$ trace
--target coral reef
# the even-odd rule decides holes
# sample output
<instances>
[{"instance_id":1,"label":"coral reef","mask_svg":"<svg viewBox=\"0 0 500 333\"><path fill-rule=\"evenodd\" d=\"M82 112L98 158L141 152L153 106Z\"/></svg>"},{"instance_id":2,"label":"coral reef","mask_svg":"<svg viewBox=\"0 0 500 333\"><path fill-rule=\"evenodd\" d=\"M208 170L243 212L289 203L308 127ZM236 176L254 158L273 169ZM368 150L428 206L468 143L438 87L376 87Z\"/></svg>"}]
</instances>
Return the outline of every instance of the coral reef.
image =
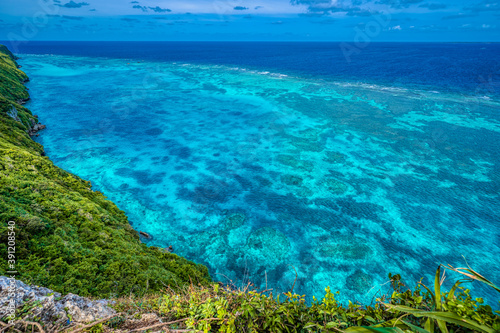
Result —
<instances>
[{"instance_id":1,"label":"coral reef","mask_svg":"<svg viewBox=\"0 0 500 333\"><path fill-rule=\"evenodd\" d=\"M137 292L153 292L170 285L175 288L191 281L206 284L211 280L207 268L155 247L149 247L140 242L138 233L131 227L125 214L99 191L93 191L89 182L59 168L45 155L43 147L28 136L43 128L30 111L15 101L28 98L23 83L28 77L19 70L11 54L3 52L0 56L0 238L0 266L4 272L8 270L7 253L8 221L15 221L16 249L16 265L21 268L17 278L25 282L34 283L62 293L77 293L83 296L96 295L112 296Z\"/></svg>"}]
</instances>

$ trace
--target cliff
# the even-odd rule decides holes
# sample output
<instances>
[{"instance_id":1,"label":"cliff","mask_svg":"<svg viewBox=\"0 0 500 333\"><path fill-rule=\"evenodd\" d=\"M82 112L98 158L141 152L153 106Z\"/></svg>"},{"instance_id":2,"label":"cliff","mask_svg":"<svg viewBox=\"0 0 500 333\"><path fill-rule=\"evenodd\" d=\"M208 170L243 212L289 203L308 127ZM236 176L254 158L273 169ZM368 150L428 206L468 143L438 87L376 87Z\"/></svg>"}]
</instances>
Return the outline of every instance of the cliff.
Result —
<instances>
[{"instance_id":1,"label":"cliff","mask_svg":"<svg viewBox=\"0 0 500 333\"><path fill-rule=\"evenodd\" d=\"M304 295L293 294L293 290L278 296L270 291L253 290L250 285L240 290L210 282L207 268L156 247L148 247L140 242L137 232L132 229L124 213L101 193L91 189L90 183L55 166L45 154L41 145L29 138L43 127L35 116L20 104L30 98L24 84L28 78L18 67L13 55L0 44L0 268L8 277L0 277L0 332L38 331L45 332L64 331L68 333L87 332L193 331L234 333L241 332L380 332L385 333L420 332L500 332L500 312L495 311L480 298L472 298L469 290L461 286L463 279L454 283L450 291L441 290L444 279L441 265L437 270L433 289L420 284L410 289L398 275L391 275L374 304L369 306L349 302L347 306L340 304L328 287L323 298L307 303ZM471 269L458 269L446 268L479 281L500 292L500 288ZM70 293L114 300L91 300ZM29 286L25 283L42 286Z\"/></svg>"},{"instance_id":2,"label":"cliff","mask_svg":"<svg viewBox=\"0 0 500 333\"><path fill-rule=\"evenodd\" d=\"M92 190L90 182L84 180L55 166L45 154L42 146L29 137L44 127L31 112L20 104L28 100L29 96L24 83L29 79L18 67L15 57L4 46L0 46L0 265L2 272L16 271L15 276L19 280L49 288L61 293L73 292L83 296L95 296L108 297L134 293L138 294L157 291L168 286L179 288L189 282L208 284L210 280L207 268L159 248L147 246L140 242L137 232L132 229L124 213L101 193ZM15 249L8 249L8 241L15 243ZM8 237L12 230L16 235Z\"/></svg>"}]
</instances>

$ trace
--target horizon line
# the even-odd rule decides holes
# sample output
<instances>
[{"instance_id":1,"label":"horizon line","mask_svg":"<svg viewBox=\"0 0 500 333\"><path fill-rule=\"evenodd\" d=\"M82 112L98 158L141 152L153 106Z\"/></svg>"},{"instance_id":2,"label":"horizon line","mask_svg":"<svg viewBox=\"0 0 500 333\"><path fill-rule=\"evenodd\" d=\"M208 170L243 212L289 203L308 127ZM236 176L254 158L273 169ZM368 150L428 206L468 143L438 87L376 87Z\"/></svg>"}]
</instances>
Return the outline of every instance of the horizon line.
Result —
<instances>
[{"instance_id":1,"label":"horizon line","mask_svg":"<svg viewBox=\"0 0 500 333\"><path fill-rule=\"evenodd\" d=\"M352 41L342 40L333 41L325 40L317 40L313 41L303 40L34 40L30 41L22 40L0 40L0 43L18 43L27 44L35 42L100 42L104 43L121 42L153 42L157 43L172 42L220 42L220 43L227 42L251 43L255 42L266 43L273 43L277 42L282 43L356 43ZM500 41L408 41L372 41L371 44L384 43L424 43L428 44L445 43L500 43Z\"/></svg>"}]
</instances>

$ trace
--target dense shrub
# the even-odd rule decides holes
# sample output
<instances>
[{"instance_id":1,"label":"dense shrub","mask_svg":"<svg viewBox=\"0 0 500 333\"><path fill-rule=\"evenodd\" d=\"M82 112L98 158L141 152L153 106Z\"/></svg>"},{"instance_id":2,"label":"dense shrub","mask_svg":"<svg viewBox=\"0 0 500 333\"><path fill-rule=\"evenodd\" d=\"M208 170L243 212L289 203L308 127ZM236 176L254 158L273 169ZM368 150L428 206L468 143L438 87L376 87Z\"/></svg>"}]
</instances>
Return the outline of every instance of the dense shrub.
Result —
<instances>
[{"instance_id":1,"label":"dense shrub","mask_svg":"<svg viewBox=\"0 0 500 333\"><path fill-rule=\"evenodd\" d=\"M17 101L29 99L29 95L25 86L18 83L28 80L27 76L24 72L20 71L13 55L4 45L0 45L0 95L1 95L13 101Z\"/></svg>"}]
</instances>

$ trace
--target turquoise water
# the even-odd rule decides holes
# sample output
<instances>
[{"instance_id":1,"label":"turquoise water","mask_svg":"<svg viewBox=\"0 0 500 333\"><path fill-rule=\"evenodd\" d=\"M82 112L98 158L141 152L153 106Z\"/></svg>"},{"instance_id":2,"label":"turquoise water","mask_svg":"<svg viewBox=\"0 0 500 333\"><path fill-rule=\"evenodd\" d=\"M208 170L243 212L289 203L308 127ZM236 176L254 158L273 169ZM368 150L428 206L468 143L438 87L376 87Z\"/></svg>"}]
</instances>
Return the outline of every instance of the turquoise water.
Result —
<instances>
[{"instance_id":1,"label":"turquoise water","mask_svg":"<svg viewBox=\"0 0 500 333\"><path fill-rule=\"evenodd\" d=\"M500 135L500 102L490 98L377 85L308 78L229 66L49 55L24 55L21 64L32 80L28 85L32 99L27 105L48 128L37 138L55 164L88 180L126 212L133 227L153 235L147 244L164 247L173 246L175 253L208 266L214 279L240 286L250 282L263 289L289 290L295 282L294 291L303 294L321 296L326 285L341 291L340 300L351 299L366 303L387 289L388 273L400 273L410 281L425 277L428 284L439 263L464 266L464 260L493 281L500 281L500 274L496 267L500 253L499 149Z\"/></svg>"}]
</instances>

